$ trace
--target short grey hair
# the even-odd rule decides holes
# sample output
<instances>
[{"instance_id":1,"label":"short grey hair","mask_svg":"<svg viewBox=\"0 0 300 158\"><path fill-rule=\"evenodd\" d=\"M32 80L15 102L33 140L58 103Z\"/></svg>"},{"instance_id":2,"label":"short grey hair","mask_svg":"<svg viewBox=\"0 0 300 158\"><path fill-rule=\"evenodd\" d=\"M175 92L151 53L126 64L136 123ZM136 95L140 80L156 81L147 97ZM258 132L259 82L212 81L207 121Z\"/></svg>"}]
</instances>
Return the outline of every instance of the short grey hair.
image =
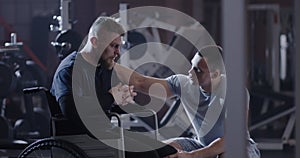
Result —
<instances>
[{"instance_id":1,"label":"short grey hair","mask_svg":"<svg viewBox=\"0 0 300 158\"><path fill-rule=\"evenodd\" d=\"M99 16L93 23L91 27L90 26L89 34L90 36L94 36L98 37L100 31L104 31L116 33L122 35L125 33L125 30L123 26L118 22L117 22L115 18L104 16Z\"/></svg>"}]
</instances>

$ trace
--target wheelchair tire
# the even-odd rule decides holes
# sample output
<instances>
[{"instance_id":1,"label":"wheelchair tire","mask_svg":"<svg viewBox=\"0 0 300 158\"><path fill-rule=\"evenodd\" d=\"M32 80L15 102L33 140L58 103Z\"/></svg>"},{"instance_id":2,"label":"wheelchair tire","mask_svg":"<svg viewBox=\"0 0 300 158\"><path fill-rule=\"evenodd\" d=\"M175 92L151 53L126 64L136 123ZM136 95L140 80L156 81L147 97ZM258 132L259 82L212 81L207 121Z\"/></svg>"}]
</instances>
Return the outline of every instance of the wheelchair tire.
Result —
<instances>
[{"instance_id":1,"label":"wheelchair tire","mask_svg":"<svg viewBox=\"0 0 300 158\"><path fill-rule=\"evenodd\" d=\"M37 141L31 144L27 147L19 154L18 158L44 158L42 157L57 158L67 157L74 158L88 158L88 157L80 148L73 144L69 142L63 140L52 138L46 138Z\"/></svg>"}]
</instances>

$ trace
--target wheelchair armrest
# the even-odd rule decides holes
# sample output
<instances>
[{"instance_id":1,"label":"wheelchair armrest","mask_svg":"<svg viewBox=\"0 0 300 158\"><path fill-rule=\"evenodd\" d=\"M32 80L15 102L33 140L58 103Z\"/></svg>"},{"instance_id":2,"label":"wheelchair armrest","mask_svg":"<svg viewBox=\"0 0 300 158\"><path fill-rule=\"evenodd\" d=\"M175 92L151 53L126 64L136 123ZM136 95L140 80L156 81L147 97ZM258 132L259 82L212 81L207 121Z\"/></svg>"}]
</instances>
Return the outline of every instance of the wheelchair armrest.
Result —
<instances>
[{"instance_id":1,"label":"wheelchair armrest","mask_svg":"<svg viewBox=\"0 0 300 158\"><path fill-rule=\"evenodd\" d=\"M137 117L141 117L139 116L138 115L138 114L148 112L152 113L150 114L152 115L149 115L154 117L154 123L155 137L157 141L158 137L159 134L158 131L159 126L158 128L159 123L158 125L158 119L157 114L154 110L150 109L143 109L143 110L136 112L132 113L128 113L132 116L135 115Z\"/></svg>"},{"instance_id":2,"label":"wheelchair armrest","mask_svg":"<svg viewBox=\"0 0 300 158\"><path fill-rule=\"evenodd\" d=\"M116 117L118 121L118 126L121 127L121 118L120 114L113 112L111 112L109 116L111 120L113 118L111 117Z\"/></svg>"},{"instance_id":3,"label":"wheelchair armrest","mask_svg":"<svg viewBox=\"0 0 300 158\"><path fill-rule=\"evenodd\" d=\"M24 88L23 91L24 94L29 94L36 93L42 91L48 91L48 89L44 87L32 87L28 88Z\"/></svg>"},{"instance_id":4,"label":"wheelchair armrest","mask_svg":"<svg viewBox=\"0 0 300 158\"><path fill-rule=\"evenodd\" d=\"M150 109L144 109L142 110L137 112L131 113L129 114L132 115L137 115L135 116L139 117L138 114L141 113L150 112L151 114L152 115L149 115L154 117L154 121L155 125L154 124L155 129L158 129L158 119L157 114L154 110Z\"/></svg>"}]
</instances>

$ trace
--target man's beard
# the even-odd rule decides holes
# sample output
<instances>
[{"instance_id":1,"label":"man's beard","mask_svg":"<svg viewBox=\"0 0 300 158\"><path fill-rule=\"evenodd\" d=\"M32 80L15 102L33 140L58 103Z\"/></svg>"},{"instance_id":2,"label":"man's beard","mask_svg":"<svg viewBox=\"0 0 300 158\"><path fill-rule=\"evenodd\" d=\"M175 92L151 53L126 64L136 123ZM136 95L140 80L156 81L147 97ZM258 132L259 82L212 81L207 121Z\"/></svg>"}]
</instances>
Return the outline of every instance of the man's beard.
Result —
<instances>
[{"instance_id":1,"label":"man's beard","mask_svg":"<svg viewBox=\"0 0 300 158\"><path fill-rule=\"evenodd\" d=\"M105 60L102 59L104 58L100 58L99 63L98 61L99 66L100 64L103 68L110 69L113 67L113 59L109 58ZM109 59L109 63L108 61Z\"/></svg>"},{"instance_id":2,"label":"man's beard","mask_svg":"<svg viewBox=\"0 0 300 158\"><path fill-rule=\"evenodd\" d=\"M98 65L102 65L101 66L108 69L110 65L110 64L101 58L100 58L98 62Z\"/></svg>"}]
</instances>

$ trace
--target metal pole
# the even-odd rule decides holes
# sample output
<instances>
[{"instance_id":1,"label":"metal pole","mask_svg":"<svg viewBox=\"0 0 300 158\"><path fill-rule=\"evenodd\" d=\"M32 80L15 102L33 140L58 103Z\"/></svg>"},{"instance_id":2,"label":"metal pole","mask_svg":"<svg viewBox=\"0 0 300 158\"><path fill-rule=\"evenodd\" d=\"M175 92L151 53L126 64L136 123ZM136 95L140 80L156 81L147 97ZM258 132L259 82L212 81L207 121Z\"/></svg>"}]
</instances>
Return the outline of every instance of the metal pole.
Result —
<instances>
[{"instance_id":1,"label":"metal pole","mask_svg":"<svg viewBox=\"0 0 300 158\"><path fill-rule=\"evenodd\" d=\"M69 13L69 6L71 2L71 0L61 0L61 4L60 9L61 18L60 31L68 30L71 29L72 26L71 25L69 19L70 21L69 16L70 16Z\"/></svg>"},{"instance_id":2,"label":"metal pole","mask_svg":"<svg viewBox=\"0 0 300 158\"><path fill-rule=\"evenodd\" d=\"M222 9L223 13L222 15L223 31L222 29L223 39L224 55L227 74L227 93L225 103L226 108L227 106L227 111L225 141L225 157L230 158L246 158L246 122L245 118L246 114L245 95L243 95L245 84L245 57L246 53L245 48L245 22L246 17L245 0L222 0Z\"/></svg>"},{"instance_id":3,"label":"metal pole","mask_svg":"<svg viewBox=\"0 0 300 158\"><path fill-rule=\"evenodd\" d=\"M296 114L296 132L294 132L299 134L296 134L296 141L298 144L296 143L296 156L297 158L300 157L300 144L299 146L300 140L300 134L299 136L300 130L300 124L299 126L300 118L300 81L300 61L299 63L300 57L300 28L299 30L300 24L300 1L298 0L294 0L294 19L295 23L294 28L295 36L295 42L294 47L295 45L295 56L296 54L295 62L296 60L295 69L295 92L295 96Z\"/></svg>"}]
</instances>

